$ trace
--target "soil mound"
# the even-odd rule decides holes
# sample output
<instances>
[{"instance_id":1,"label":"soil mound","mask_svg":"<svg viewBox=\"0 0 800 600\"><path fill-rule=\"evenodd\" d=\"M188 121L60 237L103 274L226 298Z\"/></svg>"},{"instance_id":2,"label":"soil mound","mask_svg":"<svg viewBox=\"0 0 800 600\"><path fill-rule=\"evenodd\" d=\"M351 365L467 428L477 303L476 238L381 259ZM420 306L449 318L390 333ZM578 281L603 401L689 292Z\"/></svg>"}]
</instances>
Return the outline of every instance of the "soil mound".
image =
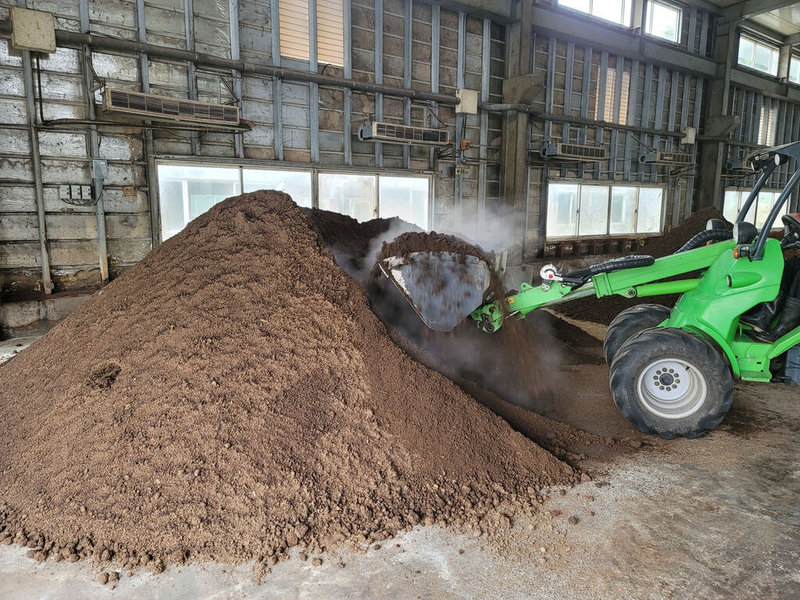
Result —
<instances>
[{"instance_id":1,"label":"soil mound","mask_svg":"<svg viewBox=\"0 0 800 600\"><path fill-rule=\"evenodd\" d=\"M396 217L388 218L378 218L363 222L358 221L350 216L335 212L312 208L303 208L313 230L318 233L329 250L333 252L338 264L364 284L374 263L376 256L383 244L406 232L421 232L417 226Z\"/></svg>"},{"instance_id":2,"label":"soil mound","mask_svg":"<svg viewBox=\"0 0 800 600\"><path fill-rule=\"evenodd\" d=\"M644 303L654 303L672 307L678 298L677 294L652 297L628 299L621 296L613 296L600 299L593 297L578 300L554 306L553 310L568 317L575 319L600 323L608 325L619 313L629 307ZM724 219L730 229L731 225L717 208L709 207L696 212L687 220L677 227L663 235L649 241L640 254L648 254L658 258L674 253L695 235L706 229L706 223L711 219Z\"/></svg>"},{"instance_id":3,"label":"soil mound","mask_svg":"<svg viewBox=\"0 0 800 600\"><path fill-rule=\"evenodd\" d=\"M376 541L417 523L448 523L486 530L488 513L496 506L531 506L542 486L575 481L578 474L477 403L447 379L412 360L394 344L370 308L365 292L338 266L299 208L284 193L259 192L225 200L158 248L23 353L0 367L0 542L26 544L35 558L93 558L160 570L164 564L192 560L276 562L296 544L314 552L347 540Z\"/></svg>"}]
</instances>

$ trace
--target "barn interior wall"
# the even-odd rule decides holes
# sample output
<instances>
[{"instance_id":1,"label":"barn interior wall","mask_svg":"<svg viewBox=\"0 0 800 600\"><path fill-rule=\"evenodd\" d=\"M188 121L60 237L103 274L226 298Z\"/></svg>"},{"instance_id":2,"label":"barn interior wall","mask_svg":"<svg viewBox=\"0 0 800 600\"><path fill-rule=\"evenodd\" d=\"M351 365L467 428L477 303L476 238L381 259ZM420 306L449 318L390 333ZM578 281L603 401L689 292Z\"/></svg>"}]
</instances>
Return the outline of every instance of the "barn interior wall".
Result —
<instances>
[{"instance_id":1,"label":"barn interior wall","mask_svg":"<svg viewBox=\"0 0 800 600\"><path fill-rule=\"evenodd\" d=\"M703 164L699 145L681 144L685 127L696 127L702 140L717 73L714 39L722 25L715 14L684 4L680 42L667 46L562 10L547 0L508 3L515 17L510 21L470 7L474 2L433 4L419 0L345 0L349 31L344 68L280 58L273 20L277 9L267 0L25 0L20 5L54 13L58 31L84 32L263 65L272 65L448 97L453 102L436 102L262 75L249 71L212 69L191 61L65 44L47 56L11 51L7 36L0 37L0 279L2 297L96 287L142 258L160 240L155 161L166 158L229 164L422 173L433 177L432 227L478 239L487 232L505 232L517 261L534 262L548 251L544 228L547 184L554 181L625 182L665 186L664 225L678 224L698 207ZM89 125L95 117L89 96L99 105L101 86L238 105L253 129L239 133ZM741 118L722 154L733 161L759 145L762 107L775 108L776 143L797 139L800 132L800 94L788 86L734 70L726 111ZM456 146L449 150L358 141L357 127L371 119L448 128ZM537 154L544 143L564 141L607 147L607 159L590 163L545 163ZM609 70L631 81L624 124L603 119ZM691 153L692 164L681 167L639 164L639 154L657 149ZM482 106L477 115L456 114L454 101L457 88L477 89ZM65 200L60 190L65 186L94 186L90 201ZM722 169L722 187L747 186L752 180L732 169ZM524 75L531 84L524 98L515 96L513 83ZM107 168L100 185L93 175L98 160ZM614 93L612 113L620 115L622 94ZM8 22L9 7L0 5L0 21ZM511 182L507 163L512 159L518 171ZM567 25L554 30L554 18Z\"/></svg>"}]
</instances>

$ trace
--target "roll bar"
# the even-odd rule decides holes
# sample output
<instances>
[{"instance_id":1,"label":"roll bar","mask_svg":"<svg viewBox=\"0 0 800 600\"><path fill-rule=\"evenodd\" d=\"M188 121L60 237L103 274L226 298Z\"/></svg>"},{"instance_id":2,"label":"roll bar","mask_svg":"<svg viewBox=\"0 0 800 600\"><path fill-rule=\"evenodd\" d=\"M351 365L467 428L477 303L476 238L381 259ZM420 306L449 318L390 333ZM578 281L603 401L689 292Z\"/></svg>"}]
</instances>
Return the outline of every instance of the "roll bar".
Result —
<instances>
[{"instance_id":1,"label":"roll bar","mask_svg":"<svg viewBox=\"0 0 800 600\"><path fill-rule=\"evenodd\" d=\"M791 158L795 159L796 165L800 165L800 142L794 142L782 145L756 151L747 156L746 160L756 171L763 170L737 217L737 223L744 220L758 194L778 166L787 162ZM800 169L796 169L772 207L760 232L751 256L751 260L762 260L764 249L772 227L785 204L800 181Z\"/></svg>"}]
</instances>

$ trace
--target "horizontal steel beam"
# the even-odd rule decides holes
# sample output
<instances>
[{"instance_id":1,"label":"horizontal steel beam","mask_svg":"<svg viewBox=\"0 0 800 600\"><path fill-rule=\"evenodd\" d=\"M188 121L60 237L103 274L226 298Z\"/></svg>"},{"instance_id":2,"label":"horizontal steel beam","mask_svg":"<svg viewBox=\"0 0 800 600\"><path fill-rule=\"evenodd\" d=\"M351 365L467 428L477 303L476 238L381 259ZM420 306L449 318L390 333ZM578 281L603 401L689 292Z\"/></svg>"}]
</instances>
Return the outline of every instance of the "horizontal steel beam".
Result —
<instances>
[{"instance_id":1,"label":"horizontal steel beam","mask_svg":"<svg viewBox=\"0 0 800 600\"><path fill-rule=\"evenodd\" d=\"M449 105L456 105L460 102L456 96L421 91L346 79L271 65L255 63L243 60L234 60L197 52L93 34L59 30L55 31L57 45L64 47L80 48L82 43L96 50L145 54L150 57L179 61L190 61L198 66L226 71L231 70L279 78L289 81L319 84L325 86L345 88L368 93L379 93L394 97L406 97L415 100L429 101ZM0 35L7 37L11 34L12 26L10 20L1 20L0 25Z\"/></svg>"},{"instance_id":2,"label":"horizontal steel beam","mask_svg":"<svg viewBox=\"0 0 800 600\"><path fill-rule=\"evenodd\" d=\"M515 16L514 5L514 0L493 0L490 2L483 0L441 0L435 3L448 10L456 12L465 12L471 15L483 18L488 18L501 23L508 24L518 20Z\"/></svg>"},{"instance_id":3,"label":"horizontal steel beam","mask_svg":"<svg viewBox=\"0 0 800 600\"><path fill-rule=\"evenodd\" d=\"M800 88L782 83L774 78L766 78L759 75L743 69L735 68L731 70L731 82L738 86L750 89L771 97L796 103L800 103Z\"/></svg>"}]
</instances>

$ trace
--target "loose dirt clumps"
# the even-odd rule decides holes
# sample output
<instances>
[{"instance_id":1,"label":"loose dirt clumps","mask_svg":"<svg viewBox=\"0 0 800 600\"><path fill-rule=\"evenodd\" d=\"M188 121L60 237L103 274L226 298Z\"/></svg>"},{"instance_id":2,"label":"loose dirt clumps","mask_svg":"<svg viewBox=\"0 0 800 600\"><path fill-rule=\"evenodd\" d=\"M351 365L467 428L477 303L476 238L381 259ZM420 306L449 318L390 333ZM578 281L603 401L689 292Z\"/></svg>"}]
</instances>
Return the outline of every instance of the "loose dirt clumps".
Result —
<instances>
[{"instance_id":1,"label":"loose dirt clumps","mask_svg":"<svg viewBox=\"0 0 800 600\"><path fill-rule=\"evenodd\" d=\"M0 368L0 542L26 545L37 555L72 561L87 557L158 572L168 564L189 561L260 562L266 570L296 545L313 554L348 540L364 544L384 539L418 522L452 524L474 530L496 506L533 506L542 486L580 481L580 475L506 424L442 376L412 360L392 342L358 284L338 266L299 208L284 193L259 192L229 199L197 219L100 292L38 342Z\"/></svg>"}]
</instances>

